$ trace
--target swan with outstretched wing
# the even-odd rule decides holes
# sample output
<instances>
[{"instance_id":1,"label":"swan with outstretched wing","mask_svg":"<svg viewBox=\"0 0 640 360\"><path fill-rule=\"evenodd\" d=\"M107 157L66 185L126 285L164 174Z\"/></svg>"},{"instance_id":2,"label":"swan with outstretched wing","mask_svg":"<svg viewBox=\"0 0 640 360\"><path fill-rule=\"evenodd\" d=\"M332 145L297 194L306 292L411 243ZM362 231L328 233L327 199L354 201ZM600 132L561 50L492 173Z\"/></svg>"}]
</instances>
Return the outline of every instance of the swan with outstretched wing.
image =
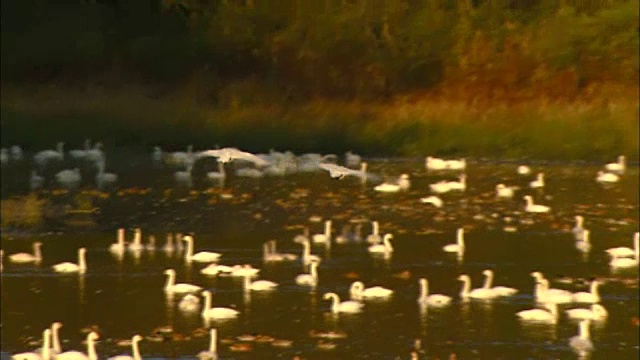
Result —
<instances>
[{"instance_id":1,"label":"swan with outstretched wing","mask_svg":"<svg viewBox=\"0 0 640 360\"><path fill-rule=\"evenodd\" d=\"M236 148L221 148L223 149L208 150L197 153L197 158L206 157L217 157L221 163L225 163L229 162L233 160L243 160L252 162L259 166L265 166L269 165L269 162L253 154L248 152L242 151Z\"/></svg>"}]
</instances>

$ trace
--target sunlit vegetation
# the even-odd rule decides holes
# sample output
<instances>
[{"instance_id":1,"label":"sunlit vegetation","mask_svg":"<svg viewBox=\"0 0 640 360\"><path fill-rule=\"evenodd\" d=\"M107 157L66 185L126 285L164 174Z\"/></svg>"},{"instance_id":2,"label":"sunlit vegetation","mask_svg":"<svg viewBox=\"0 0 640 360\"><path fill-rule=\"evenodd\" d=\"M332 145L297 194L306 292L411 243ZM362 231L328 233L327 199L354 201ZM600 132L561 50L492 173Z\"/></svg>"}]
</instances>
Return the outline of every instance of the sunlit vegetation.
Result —
<instances>
[{"instance_id":1,"label":"sunlit vegetation","mask_svg":"<svg viewBox=\"0 0 640 360\"><path fill-rule=\"evenodd\" d=\"M38 144L64 138L75 142L87 136L115 144L230 144L263 151L272 148L339 152L351 149L370 154L465 154L519 157L572 158L608 158L621 152L638 159L638 94L639 72L638 1L617 0L585 1L474 0L462 1L434 0L326 0L322 1L178 0L121 2L85 1L67 5L13 1L2 1L2 130L2 140Z\"/></svg>"},{"instance_id":2,"label":"sunlit vegetation","mask_svg":"<svg viewBox=\"0 0 640 360\"><path fill-rule=\"evenodd\" d=\"M46 200L40 199L34 193L21 197L16 197L8 199L0 200L1 216L1 222L2 228L33 228L41 225L43 220L44 208L46 204Z\"/></svg>"}]
</instances>

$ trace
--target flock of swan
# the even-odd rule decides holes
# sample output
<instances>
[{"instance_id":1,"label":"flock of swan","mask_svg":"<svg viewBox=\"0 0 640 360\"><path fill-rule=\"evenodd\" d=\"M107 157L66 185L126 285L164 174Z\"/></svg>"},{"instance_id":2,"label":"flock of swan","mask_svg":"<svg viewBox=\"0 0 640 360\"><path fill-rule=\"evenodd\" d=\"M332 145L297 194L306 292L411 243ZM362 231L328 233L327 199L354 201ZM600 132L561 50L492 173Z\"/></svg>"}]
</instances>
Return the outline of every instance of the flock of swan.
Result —
<instances>
[{"instance_id":1,"label":"flock of swan","mask_svg":"<svg viewBox=\"0 0 640 360\"><path fill-rule=\"evenodd\" d=\"M160 148L155 148L151 158L155 161L165 161L183 168L174 174L177 181L190 180L194 162L200 158L215 157L218 161L218 171L206 173L209 179L222 179L226 177L224 165L234 160L253 163L257 168L242 168L235 175L257 177L266 174L283 174L295 168L299 171L326 170L332 178L341 179L351 176L366 181L381 178L367 172L367 164L355 154L348 153L345 167L330 161L335 157L310 154L297 158L290 154L273 152L269 154L255 155L233 148L218 149L194 152L191 146L185 152L163 153ZM589 323L606 320L608 312L600 303L599 286L603 283L597 279L592 281L589 291L573 293L567 290L550 288L550 281L541 273L536 271L531 273L535 307L517 312L514 316L521 321L555 325L560 319L558 304L582 304L590 307L575 307L564 311L567 317L579 321L578 334L568 340L568 344L578 355L586 355L595 348L590 338ZM203 275L216 276L221 275L242 277L244 292L257 292L278 291L279 283L264 279L255 280L261 270L245 264L229 265L218 264L225 254L207 250L195 252L194 235L168 234L165 245L156 244L155 237L150 236L148 244L143 243L142 229L135 229L132 240L127 243L124 229L118 229L116 240L109 248L110 252L120 258L127 252L139 255L141 251L163 251L167 253L183 253L185 263L198 263L204 266L199 270ZM275 240L263 243L263 263L280 262L300 262L309 269L290 280L298 286L317 289L322 279L322 257L311 253L312 245L332 246L353 240L333 235L332 220L325 220L323 233L311 235L308 230L296 236L293 241L302 246L300 254L283 253L277 252ZM177 273L175 269L164 269L166 280L163 290L167 297L181 297L178 307L181 312L198 312L207 326L213 321L238 318L240 310L215 303L212 292L200 285L176 282ZM509 287L493 285L494 271L487 269L481 273L486 277L482 287L473 288L469 274L459 274L457 280L461 282L460 294L430 294L428 278L418 279L420 292L416 299L417 306L421 309L450 306L458 298L461 302L476 299L488 301L493 299L511 297L524 290ZM389 299L397 291L376 285L367 288L362 281L355 281L350 286L347 300L343 300L338 292L325 292L321 298L327 300L329 311L336 316L366 312L368 299ZM95 332L88 333L86 352L74 351L63 352L60 346L58 331L63 324L56 322L42 332L43 345L40 350L12 355L14 359L97 359L96 341L100 335ZM434 194L419 200L441 208L444 202L438 195L453 191L465 191L467 178L464 172L467 166L466 159L450 160L426 157L425 169L461 172L457 181L441 181L429 185L429 190ZM88 140L83 149L69 151L69 157L95 164L97 169L96 179L101 178L103 182L117 182L117 175L105 173L105 156L100 143L92 147ZM366 251L373 257L392 257L394 250L392 233L380 233L378 221L372 221L372 233L360 239L367 244ZM615 247L606 250L612 268L628 268L639 267L639 236L637 232L633 236L633 247ZM77 249L77 263L67 262L51 265L53 271L59 273L77 273L81 276L88 271L85 246ZM606 165L596 176L597 182L618 182L626 169L624 156L620 156L617 162ZM33 253L18 253L6 255L10 263L43 263L42 243L33 242ZM589 229L584 228L584 217L576 216L576 226L571 230L577 247L582 252L590 251ZM33 155L34 163L42 169L51 162L62 161L65 156L61 142L55 150L46 150ZM383 192L396 192L408 190L412 184L408 174L401 174L396 180L379 183L373 190ZM455 242L442 246L442 252L456 253L461 260L465 254L464 228L459 228L456 233ZM77 169L66 169L54 174L59 184L75 184L79 182ZM524 195L524 211L532 213L546 213L552 211L549 206L534 203L531 195ZM118 356L110 359L141 359L139 344L145 338L136 334L131 340L131 356ZM495 186L496 198L512 198L520 188L499 183ZM217 329L210 328L210 348L199 355L204 358L217 358ZM10 150L2 149L2 164L22 160L22 150L13 146ZM545 187L544 174L539 172L529 184L531 189ZM524 165L517 168L517 173L524 176L531 174L531 169ZM4 252L0 250L0 270L4 269L2 263ZM31 182L39 174L33 172Z\"/></svg>"}]
</instances>

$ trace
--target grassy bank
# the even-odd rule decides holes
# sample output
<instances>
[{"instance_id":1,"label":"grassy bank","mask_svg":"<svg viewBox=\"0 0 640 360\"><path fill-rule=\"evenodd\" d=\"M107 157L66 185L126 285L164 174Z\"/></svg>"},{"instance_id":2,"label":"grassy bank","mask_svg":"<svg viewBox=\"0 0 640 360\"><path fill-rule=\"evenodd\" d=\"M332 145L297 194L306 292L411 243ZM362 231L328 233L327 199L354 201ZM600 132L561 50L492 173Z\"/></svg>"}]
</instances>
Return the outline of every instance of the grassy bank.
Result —
<instances>
[{"instance_id":1,"label":"grassy bank","mask_svg":"<svg viewBox=\"0 0 640 360\"><path fill-rule=\"evenodd\" d=\"M638 112L637 89L630 95L604 98L596 97L558 102L545 99L535 99L517 102L494 100L490 103L450 99L444 96L406 96L383 102L312 101L293 105L281 105L277 102L245 102L235 99L216 107L183 94L157 96L148 88L132 87L109 90L92 88L78 89L57 86L37 87L21 87L2 85L0 126L3 147L18 143L30 149L51 148L56 141L62 140L75 147L87 138L103 141L108 146L150 146L158 144L166 148L178 148L192 143L198 148L230 145L253 151L266 151L270 148L300 152L313 151L339 153L350 149L368 155L441 155L510 158L609 160L620 154L626 154L633 162L638 160Z\"/></svg>"}]
</instances>

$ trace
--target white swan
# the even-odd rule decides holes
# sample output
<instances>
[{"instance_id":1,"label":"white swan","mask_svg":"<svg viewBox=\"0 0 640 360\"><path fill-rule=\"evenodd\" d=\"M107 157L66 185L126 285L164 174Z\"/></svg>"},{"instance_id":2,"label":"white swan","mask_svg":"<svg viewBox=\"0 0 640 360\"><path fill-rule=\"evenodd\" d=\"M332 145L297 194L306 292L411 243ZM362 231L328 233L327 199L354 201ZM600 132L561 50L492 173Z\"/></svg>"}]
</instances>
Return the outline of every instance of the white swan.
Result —
<instances>
[{"instance_id":1,"label":"white swan","mask_svg":"<svg viewBox=\"0 0 640 360\"><path fill-rule=\"evenodd\" d=\"M148 251L155 251L156 249L156 239L155 235L149 235L148 240L148 242L145 248Z\"/></svg>"},{"instance_id":2,"label":"white swan","mask_svg":"<svg viewBox=\"0 0 640 360\"><path fill-rule=\"evenodd\" d=\"M351 284L350 289L350 295L352 300L359 300L363 298L385 298L389 297L393 294L393 290L388 289L380 286L374 286L366 289L362 281L356 281Z\"/></svg>"},{"instance_id":3,"label":"white swan","mask_svg":"<svg viewBox=\"0 0 640 360\"><path fill-rule=\"evenodd\" d=\"M533 203L533 198L529 195L527 195L523 197L526 202L525 209L526 212L537 213L545 213L549 212L551 208L548 206L536 204Z\"/></svg>"},{"instance_id":4,"label":"white swan","mask_svg":"<svg viewBox=\"0 0 640 360\"><path fill-rule=\"evenodd\" d=\"M330 176L333 178L342 179L347 176L354 176L360 178L362 181L366 181L367 177L367 163L363 161L360 165L360 170L354 170L349 168L334 164L321 162L318 166L323 169L329 171Z\"/></svg>"},{"instance_id":5,"label":"white swan","mask_svg":"<svg viewBox=\"0 0 640 360\"><path fill-rule=\"evenodd\" d=\"M377 221L373 221L371 222L372 228L372 233L368 235L366 239L367 243L372 244L377 244L382 242L382 238L379 233L379 222Z\"/></svg>"},{"instance_id":6,"label":"white swan","mask_svg":"<svg viewBox=\"0 0 640 360\"><path fill-rule=\"evenodd\" d=\"M282 260L290 261L294 261L298 259L298 255L290 253L281 253L277 252L277 244L276 240L271 240L267 243L270 245L270 253L275 256L281 257L284 259Z\"/></svg>"},{"instance_id":7,"label":"white swan","mask_svg":"<svg viewBox=\"0 0 640 360\"><path fill-rule=\"evenodd\" d=\"M77 264L69 262L65 262L54 265L52 267L55 272L66 273L72 273L76 272L81 274L85 273L87 268L85 255L86 253L86 248L78 248L78 262Z\"/></svg>"},{"instance_id":8,"label":"white swan","mask_svg":"<svg viewBox=\"0 0 640 360\"><path fill-rule=\"evenodd\" d=\"M541 188L545 186L544 174L541 172L537 174L537 179L530 182L530 187L533 188Z\"/></svg>"},{"instance_id":9,"label":"white swan","mask_svg":"<svg viewBox=\"0 0 640 360\"><path fill-rule=\"evenodd\" d=\"M153 151L151 156L154 163L159 164L162 162L164 156L161 147L157 146L154 146Z\"/></svg>"},{"instance_id":10,"label":"white swan","mask_svg":"<svg viewBox=\"0 0 640 360\"><path fill-rule=\"evenodd\" d=\"M227 272L230 276L239 277L250 277L257 276L261 269L254 268L248 264L243 265L235 265L231 267L227 270L227 269L220 268L221 272L226 274Z\"/></svg>"},{"instance_id":11,"label":"white swan","mask_svg":"<svg viewBox=\"0 0 640 360\"><path fill-rule=\"evenodd\" d=\"M142 358L140 354L138 343L144 338L140 335L137 335L137 334L132 337L131 342L132 355L131 356L127 355L120 355L107 358L110 360L141 360Z\"/></svg>"},{"instance_id":12,"label":"white swan","mask_svg":"<svg viewBox=\"0 0 640 360\"><path fill-rule=\"evenodd\" d=\"M638 266L640 262L639 259L638 253L636 253L634 257L635 258L621 257L614 256L609 263L610 267L615 268L625 268L634 267Z\"/></svg>"},{"instance_id":13,"label":"white swan","mask_svg":"<svg viewBox=\"0 0 640 360\"><path fill-rule=\"evenodd\" d=\"M433 307L444 306L451 304L452 298L448 296L440 294L429 294L428 279L424 278L419 279L420 290L420 294L417 301L422 305L435 306Z\"/></svg>"},{"instance_id":14,"label":"white swan","mask_svg":"<svg viewBox=\"0 0 640 360\"><path fill-rule=\"evenodd\" d=\"M208 350L204 351L202 351L196 356L201 360L217 360L218 356L217 355L217 331L214 327L210 331L210 339L209 346Z\"/></svg>"},{"instance_id":15,"label":"white swan","mask_svg":"<svg viewBox=\"0 0 640 360\"><path fill-rule=\"evenodd\" d=\"M388 233L389 234L384 235L383 239L382 244L378 244L374 245L368 247L368 251L373 254L382 254L387 255L391 254L394 250L390 240L393 238L393 235Z\"/></svg>"},{"instance_id":16,"label":"white swan","mask_svg":"<svg viewBox=\"0 0 640 360\"><path fill-rule=\"evenodd\" d=\"M98 171L95 177L96 182L99 188L100 187L108 185L115 183L118 179L118 175L114 173L109 173L105 172L105 167L106 167L104 159L101 159L96 162L96 164Z\"/></svg>"},{"instance_id":17,"label":"white swan","mask_svg":"<svg viewBox=\"0 0 640 360\"><path fill-rule=\"evenodd\" d=\"M37 175L37 172L34 168L30 173L30 180L29 178L30 190L34 190L43 186L45 179L43 176Z\"/></svg>"},{"instance_id":18,"label":"white swan","mask_svg":"<svg viewBox=\"0 0 640 360\"><path fill-rule=\"evenodd\" d=\"M282 253L277 253L276 248L276 240L268 240L263 245L263 261L270 262L288 261L292 261L297 260L298 256L294 254Z\"/></svg>"},{"instance_id":19,"label":"white swan","mask_svg":"<svg viewBox=\"0 0 640 360\"><path fill-rule=\"evenodd\" d=\"M120 227L117 231L117 242L110 245L109 250L112 252L118 253L122 252L126 249L125 238L125 229Z\"/></svg>"},{"instance_id":20,"label":"white swan","mask_svg":"<svg viewBox=\"0 0 640 360\"><path fill-rule=\"evenodd\" d=\"M241 168L236 170L235 174L236 176L254 178L259 178L264 176L264 172L258 169L254 168Z\"/></svg>"},{"instance_id":21,"label":"white swan","mask_svg":"<svg viewBox=\"0 0 640 360\"><path fill-rule=\"evenodd\" d=\"M458 280L463 282L463 286L460 293L460 297L463 299L471 298L480 299L492 299L498 297L498 293L497 295L493 290L483 288L479 288L471 290L471 280L469 275L463 274L458 277Z\"/></svg>"},{"instance_id":22,"label":"white swan","mask_svg":"<svg viewBox=\"0 0 640 360\"><path fill-rule=\"evenodd\" d=\"M443 200L436 196L430 196L426 197L420 198L420 202L422 203L431 204L439 208L443 206Z\"/></svg>"},{"instance_id":23,"label":"white swan","mask_svg":"<svg viewBox=\"0 0 640 360\"><path fill-rule=\"evenodd\" d=\"M640 251L640 232L635 232L633 239L633 249L626 247L616 247L605 250L610 256L615 257L632 257L636 256Z\"/></svg>"},{"instance_id":24,"label":"white swan","mask_svg":"<svg viewBox=\"0 0 640 360\"><path fill-rule=\"evenodd\" d=\"M447 169L447 161L443 159L429 156L427 156L425 160L425 166L427 170L443 170Z\"/></svg>"},{"instance_id":25,"label":"white swan","mask_svg":"<svg viewBox=\"0 0 640 360\"><path fill-rule=\"evenodd\" d=\"M517 173L520 175L527 175L531 173L531 170L529 166L523 165L521 165L517 167Z\"/></svg>"},{"instance_id":26,"label":"white swan","mask_svg":"<svg viewBox=\"0 0 640 360\"><path fill-rule=\"evenodd\" d=\"M205 304L202 311L201 315L203 318L216 319L228 319L235 318L239 315L239 311L230 308L222 307L211 307L211 292L206 290L201 293L205 299Z\"/></svg>"},{"instance_id":27,"label":"white swan","mask_svg":"<svg viewBox=\"0 0 640 360\"><path fill-rule=\"evenodd\" d=\"M232 269L232 267L226 265L212 264L211 264L206 267L200 270L200 273L206 275L217 275L221 273L230 273Z\"/></svg>"},{"instance_id":28,"label":"white swan","mask_svg":"<svg viewBox=\"0 0 640 360\"><path fill-rule=\"evenodd\" d=\"M92 332L87 335L86 341L87 345L87 354L77 351L69 351L59 354L54 358L57 360L97 360L98 358L95 348L94 342L99 338L98 334L96 332Z\"/></svg>"},{"instance_id":29,"label":"white swan","mask_svg":"<svg viewBox=\"0 0 640 360\"><path fill-rule=\"evenodd\" d=\"M128 250L131 251L140 251L144 249L144 245L142 243L142 233L140 228L136 228L135 230L134 228L134 236L133 240L128 246Z\"/></svg>"},{"instance_id":30,"label":"white swan","mask_svg":"<svg viewBox=\"0 0 640 360\"><path fill-rule=\"evenodd\" d=\"M461 170L466 169L467 163L466 164L466 159L462 158L463 159L455 160L446 160L447 169L452 170Z\"/></svg>"},{"instance_id":31,"label":"white swan","mask_svg":"<svg viewBox=\"0 0 640 360\"><path fill-rule=\"evenodd\" d=\"M39 166L45 166L48 162L53 161L62 161L64 158L64 142L58 142L56 146L56 150L46 150L38 152L34 155L34 159L35 163Z\"/></svg>"},{"instance_id":32,"label":"white swan","mask_svg":"<svg viewBox=\"0 0 640 360\"><path fill-rule=\"evenodd\" d=\"M572 319L587 320L593 320L597 321L606 319L609 315L605 307L599 304L592 304L590 308L587 309L583 308L579 308L569 309L565 311L568 317Z\"/></svg>"},{"instance_id":33,"label":"white swan","mask_svg":"<svg viewBox=\"0 0 640 360\"><path fill-rule=\"evenodd\" d=\"M467 177L466 174L461 174L458 181L452 181L448 182L449 189L452 190L458 190L465 191L467 186L466 181Z\"/></svg>"},{"instance_id":34,"label":"white swan","mask_svg":"<svg viewBox=\"0 0 640 360\"><path fill-rule=\"evenodd\" d=\"M59 336L59 330L62 326L62 322L55 322L50 325L51 342L49 352L50 356L54 357L62 352L61 347ZM35 351L36 353L40 352L41 353L44 347L44 343L43 346Z\"/></svg>"},{"instance_id":35,"label":"white swan","mask_svg":"<svg viewBox=\"0 0 640 360\"><path fill-rule=\"evenodd\" d=\"M51 330L46 328L43 332L43 346L39 352L27 352L15 354L10 357L14 360L49 360L51 355L50 350L51 345L50 344Z\"/></svg>"},{"instance_id":36,"label":"white swan","mask_svg":"<svg viewBox=\"0 0 640 360\"><path fill-rule=\"evenodd\" d=\"M193 236L187 235L182 238L187 244L187 250L185 254L185 261L189 262L193 261L198 262L204 262L208 263L218 261L222 254L214 252L203 251L193 254L194 248L194 241Z\"/></svg>"},{"instance_id":37,"label":"white swan","mask_svg":"<svg viewBox=\"0 0 640 360\"><path fill-rule=\"evenodd\" d=\"M295 279L296 284L303 286L308 286L315 287L318 282L318 275L317 271L318 263L313 260L310 264L310 273L301 274L297 275Z\"/></svg>"},{"instance_id":38,"label":"white swan","mask_svg":"<svg viewBox=\"0 0 640 360\"><path fill-rule=\"evenodd\" d=\"M95 143L92 149L87 150L85 157L86 160L92 162L97 162L102 159L104 159L104 154L102 150L103 146L104 145L100 142L96 142L98 143Z\"/></svg>"},{"instance_id":39,"label":"white swan","mask_svg":"<svg viewBox=\"0 0 640 360\"><path fill-rule=\"evenodd\" d=\"M501 183L496 185L496 196L502 198L509 198L513 197L515 188L513 187L507 186Z\"/></svg>"},{"instance_id":40,"label":"white swan","mask_svg":"<svg viewBox=\"0 0 640 360\"><path fill-rule=\"evenodd\" d=\"M494 273L492 270L488 269L483 271L483 275L485 276L485 280L483 288L491 290L499 296L511 296L515 295L518 291L517 289L508 287L500 286L491 286L493 281Z\"/></svg>"},{"instance_id":41,"label":"white swan","mask_svg":"<svg viewBox=\"0 0 640 360\"><path fill-rule=\"evenodd\" d=\"M55 174L55 178L58 183L62 185L71 186L77 185L81 182L82 178L79 167L78 168L70 169L63 170Z\"/></svg>"},{"instance_id":42,"label":"white swan","mask_svg":"<svg viewBox=\"0 0 640 360\"><path fill-rule=\"evenodd\" d=\"M558 313L557 304L553 303L545 303L544 306L548 309L533 309L525 310L515 313L521 320L527 321L542 322L556 324L558 317Z\"/></svg>"},{"instance_id":43,"label":"white swan","mask_svg":"<svg viewBox=\"0 0 640 360\"><path fill-rule=\"evenodd\" d=\"M310 231L308 226L304 226L302 234L297 234L299 235L294 236L293 241L296 243L302 243L305 241L310 241Z\"/></svg>"},{"instance_id":44,"label":"white swan","mask_svg":"<svg viewBox=\"0 0 640 360\"><path fill-rule=\"evenodd\" d=\"M164 274L168 276L164 289L165 292L178 293L191 293L201 291L202 287L195 285L184 283L180 283L176 284L175 279L176 273L174 269L168 269L164 271Z\"/></svg>"},{"instance_id":45,"label":"white swan","mask_svg":"<svg viewBox=\"0 0 640 360\"><path fill-rule=\"evenodd\" d=\"M311 246L309 241L308 239L302 242L303 248L302 255L301 257L304 264L308 264L312 262L317 262L318 264L321 260L321 258L317 255L311 254Z\"/></svg>"},{"instance_id":46,"label":"white swan","mask_svg":"<svg viewBox=\"0 0 640 360\"><path fill-rule=\"evenodd\" d=\"M451 182L443 181L439 181L441 182L434 183L429 185L430 190L435 193L440 194L448 192L451 190L450 183Z\"/></svg>"},{"instance_id":47,"label":"white swan","mask_svg":"<svg viewBox=\"0 0 640 360\"><path fill-rule=\"evenodd\" d=\"M361 156L350 151L345 152L345 164L349 167L355 167L359 166L362 161L362 157Z\"/></svg>"},{"instance_id":48,"label":"white swan","mask_svg":"<svg viewBox=\"0 0 640 360\"><path fill-rule=\"evenodd\" d=\"M185 166L192 162L194 157L193 149L193 145L187 145L187 152L181 151L172 152L168 155L168 159L173 165L178 166Z\"/></svg>"},{"instance_id":49,"label":"white swan","mask_svg":"<svg viewBox=\"0 0 640 360\"><path fill-rule=\"evenodd\" d=\"M397 192L401 190L405 191L409 189L411 185L411 182L408 174L402 174L397 181L393 183L385 182L374 187L374 190L380 192Z\"/></svg>"},{"instance_id":50,"label":"white swan","mask_svg":"<svg viewBox=\"0 0 640 360\"><path fill-rule=\"evenodd\" d=\"M186 294L181 300L178 305L178 309L184 312L194 312L198 310L199 310L200 304L200 298L196 296L191 294Z\"/></svg>"},{"instance_id":51,"label":"white swan","mask_svg":"<svg viewBox=\"0 0 640 360\"><path fill-rule=\"evenodd\" d=\"M621 173L625 172L626 166L625 155L620 155L617 160L617 162L605 164L605 170L610 171Z\"/></svg>"},{"instance_id":52,"label":"white swan","mask_svg":"<svg viewBox=\"0 0 640 360\"><path fill-rule=\"evenodd\" d=\"M4 267L3 262L4 252L1 248L0 251L0 272L2 272Z\"/></svg>"},{"instance_id":53,"label":"white swan","mask_svg":"<svg viewBox=\"0 0 640 360\"><path fill-rule=\"evenodd\" d=\"M185 170L180 170L175 172L174 175L174 180L179 183L188 185L191 183L192 179L192 175L193 165L188 164Z\"/></svg>"},{"instance_id":54,"label":"white swan","mask_svg":"<svg viewBox=\"0 0 640 360\"><path fill-rule=\"evenodd\" d=\"M596 177L596 181L602 183L615 183L620 181L620 176L613 173L604 172L602 171L598 171Z\"/></svg>"},{"instance_id":55,"label":"white swan","mask_svg":"<svg viewBox=\"0 0 640 360\"><path fill-rule=\"evenodd\" d=\"M322 296L324 300L331 299L332 301L331 310L333 314L342 313L358 313L362 311L363 304L359 302L355 301L348 301L340 302L340 299L338 295L334 293L326 293Z\"/></svg>"},{"instance_id":56,"label":"white swan","mask_svg":"<svg viewBox=\"0 0 640 360\"><path fill-rule=\"evenodd\" d=\"M600 302L600 296L598 290L598 288L601 282L597 280L593 280L590 285L590 292L578 292L573 294L573 301L579 303L596 303Z\"/></svg>"},{"instance_id":57,"label":"white swan","mask_svg":"<svg viewBox=\"0 0 640 360\"><path fill-rule=\"evenodd\" d=\"M244 291L269 291L274 290L278 287L277 283L271 281L263 280L252 281L250 276L245 276L243 280L243 287Z\"/></svg>"},{"instance_id":58,"label":"white swan","mask_svg":"<svg viewBox=\"0 0 640 360\"><path fill-rule=\"evenodd\" d=\"M573 293L566 290L549 288L549 281L539 272L532 272L531 275L536 281L534 290L534 294L536 301L544 303L546 302L561 303L568 303L573 301Z\"/></svg>"},{"instance_id":59,"label":"white swan","mask_svg":"<svg viewBox=\"0 0 640 360\"><path fill-rule=\"evenodd\" d=\"M324 233L320 234L314 234L312 237L312 241L315 243L323 243L329 245L330 245L331 241L332 231L332 221L330 220L326 220L324 224Z\"/></svg>"},{"instance_id":60,"label":"white swan","mask_svg":"<svg viewBox=\"0 0 640 360\"><path fill-rule=\"evenodd\" d=\"M23 159L23 151L21 147L17 145L13 145L12 147L11 145L10 151L12 160L19 161Z\"/></svg>"},{"instance_id":61,"label":"white swan","mask_svg":"<svg viewBox=\"0 0 640 360\"><path fill-rule=\"evenodd\" d=\"M589 320L582 320L579 324L579 335L569 338L569 346L577 353L582 357L588 355L594 348L594 346L590 339L589 326Z\"/></svg>"},{"instance_id":62,"label":"white swan","mask_svg":"<svg viewBox=\"0 0 640 360\"><path fill-rule=\"evenodd\" d=\"M34 254L24 253L18 253L7 256L11 262L18 263L39 263L42 259L40 247L42 246L41 242L33 242L33 248Z\"/></svg>"},{"instance_id":63,"label":"white swan","mask_svg":"<svg viewBox=\"0 0 640 360\"><path fill-rule=\"evenodd\" d=\"M584 222L584 217L580 215L576 215L575 218L575 225L571 230L573 234L576 241L578 241L582 240L583 233L585 229L584 228L583 226Z\"/></svg>"},{"instance_id":64,"label":"white swan","mask_svg":"<svg viewBox=\"0 0 640 360\"><path fill-rule=\"evenodd\" d=\"M464 229L462 228L458 228L456 234L456 243L454 244L450 244L446 245L443 247L443 251L448 252L454 252L460 254L464 253L465 248L464 237Z\"/></svg>"},{"instance_id":65,"label":"white swan","mask_svg":"<svg viewBox=\"0 0 640 360\"><path fill-rule=\"evenodd\" d=\"M591 249L590 235L590 231L586 229L584 229L582 233L582 237L580 240L576 241L575 245L576 249L582 252L589 252Z\"/></svg>"},{"instance_id":66,"label":"white swan","mask_svg":"<svg viewBox=\"0 0 640 360\"><path fill-rule=\"evenodd\" d=\"M7 149L6 148L2 148L1 150L0 148L0 161L3 166L9 163L9 153Z\"/></svg>"}]
</instances>

